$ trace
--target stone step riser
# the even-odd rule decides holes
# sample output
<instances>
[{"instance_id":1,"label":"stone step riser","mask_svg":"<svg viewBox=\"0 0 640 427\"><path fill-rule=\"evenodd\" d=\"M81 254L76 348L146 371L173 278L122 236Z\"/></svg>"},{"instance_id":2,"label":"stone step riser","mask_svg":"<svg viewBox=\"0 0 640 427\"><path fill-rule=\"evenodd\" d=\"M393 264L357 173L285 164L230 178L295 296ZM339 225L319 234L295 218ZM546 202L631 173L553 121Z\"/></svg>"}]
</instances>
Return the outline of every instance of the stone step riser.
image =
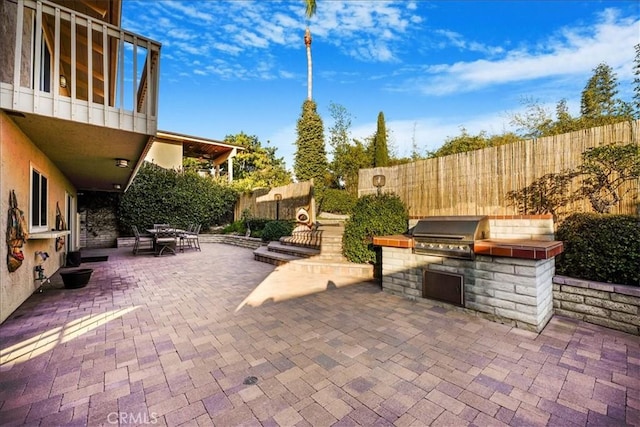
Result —
<instances>
[{"instance_id":1,"label":"stone step riser","mask_svg":"<svg viewBox=\"0 0 640 427\"><path fill-rule=\"evenodd\" d=\"M269 248L269 252L279 253L282 254L299 257L302 258L306 258L313 257L318 255L320 254L315 254L305 253L300 251L296 251L295 249L288 250L281 248ZM292 248L294 248L293 245Z\"/></svg>"}]
</instances>

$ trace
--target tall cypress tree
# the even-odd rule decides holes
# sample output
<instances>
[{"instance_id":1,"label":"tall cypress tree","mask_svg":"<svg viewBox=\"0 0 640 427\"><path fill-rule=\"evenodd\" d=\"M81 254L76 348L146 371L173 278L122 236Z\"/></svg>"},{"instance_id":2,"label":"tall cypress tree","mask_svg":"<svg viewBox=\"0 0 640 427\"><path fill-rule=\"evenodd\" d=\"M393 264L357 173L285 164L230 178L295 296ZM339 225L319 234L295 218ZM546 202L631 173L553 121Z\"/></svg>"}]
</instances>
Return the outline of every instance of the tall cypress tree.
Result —
<instances>
[{"instance_id":1,"label":"tall cypress tree","mask_svg":"<svg viewBox=\"0 0 640 427\"><path fill-rule=\"evenodd\" d=\"M390 162L387 143L387 134L384 116L383 112L380 112L378 116L377 125L377 129L372 142L373 144L373 167L388 166Z\"/></svg>"},{"instance_id":2,"label":"tall cypress tree","mask_svg":"<svg viewBox=\"0 0 640 427\"><path fill-rule=\"evenodd\" d=\"M582 93L581 104L581 115L587 119L597 119L603 117L616 115L616 109L617 101L615 97L618 92L617 88L618 84L616 75L612 68L605 63L601 63L593 70L594 74L589 80Z\"/></svg>"},{"instance_id":3,"label":"tall cypress tree","mask_svg":"<svg viewBox=\"0 0 640 427\"><path fill-rule=\"evenodd\" d=\"M323 123L321 118L317 112L316 103L308 99L304 101L302 108L302 114L297 123L297 139L296 143L297 149L294 160L294 173L298 181L305 181L313 178L316 186L322 186L328 169L327 158L325 148Z\"/></svg>"}]
</instances>

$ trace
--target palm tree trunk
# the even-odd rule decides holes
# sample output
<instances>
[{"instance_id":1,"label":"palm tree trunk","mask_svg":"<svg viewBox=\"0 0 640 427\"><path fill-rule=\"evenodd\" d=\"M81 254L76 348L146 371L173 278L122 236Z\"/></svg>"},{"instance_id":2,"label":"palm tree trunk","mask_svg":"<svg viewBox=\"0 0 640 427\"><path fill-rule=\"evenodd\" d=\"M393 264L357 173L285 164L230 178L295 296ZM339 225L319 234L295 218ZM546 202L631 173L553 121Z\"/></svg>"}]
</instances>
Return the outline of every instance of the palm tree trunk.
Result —
<instances>
[{"instance_id":1,"label":"palm tree trunk","mask_svg":"<svg viewBox=\"0 0 640 427\"><path fill-rule=\"evenodd\" d=\"M312 67L311 44L312 39L310 31L308 27L307 27L304 38L306 49L307 58L308 72L307 81L308 79L308 100L312 100Z\"/></svg>"}]
</instances>

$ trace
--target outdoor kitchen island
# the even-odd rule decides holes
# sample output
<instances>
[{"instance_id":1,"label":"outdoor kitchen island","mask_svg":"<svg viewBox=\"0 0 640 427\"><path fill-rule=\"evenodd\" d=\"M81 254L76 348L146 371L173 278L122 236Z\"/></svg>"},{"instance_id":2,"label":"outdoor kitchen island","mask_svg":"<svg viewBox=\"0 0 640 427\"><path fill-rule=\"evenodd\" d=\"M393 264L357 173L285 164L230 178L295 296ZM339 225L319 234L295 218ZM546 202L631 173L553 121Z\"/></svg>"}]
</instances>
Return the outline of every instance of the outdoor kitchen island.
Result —
<instances>
[{"instance_id":1,"label":"outdoor kitchen island","mask_svg":"<svg viewBox=\"0 0 640 427\"><path fill-rule=\"evenodd\" d=\"M447 303L478 314L488 319L540 333L553 314L552 281L555 270L555 257L563 251L562 242L551 240L554 232L551 216L502 216L498 217L434 217L428 218L436 231L432 232L435 240L431 242L427 241L429 224L423 219L406 234L374 237L373 244L382 248L382 287L385 292L415 300L431 300ZM424 236L420 237L416 230L421 230ZM449 227L451 236L447 236Z\"/></svg>"}]
</instances>

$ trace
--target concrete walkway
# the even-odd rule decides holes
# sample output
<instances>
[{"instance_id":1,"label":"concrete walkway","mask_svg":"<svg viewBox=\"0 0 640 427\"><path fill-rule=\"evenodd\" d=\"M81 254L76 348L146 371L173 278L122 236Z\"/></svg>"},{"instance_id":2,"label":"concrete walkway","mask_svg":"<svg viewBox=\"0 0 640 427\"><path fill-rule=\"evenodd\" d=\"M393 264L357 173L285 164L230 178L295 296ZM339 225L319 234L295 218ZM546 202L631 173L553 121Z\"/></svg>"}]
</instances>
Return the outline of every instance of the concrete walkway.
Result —
<instances>
[{"instance_id":1,"label":"concrete walkway","mask_svg":"<svg viewBox=\"0 0 640 427\"><path fill-rule=\"evenodd\" d=\"M149 255L132 256L129 248L108 251L109 261L82 264L95 270L88 287L72 290L62 289L62 281L55 276L52 286L34 295L0 326L0 425L208 425L223 426L252 425L347 426L351 425L444 426L640 425L640 337L556 316L539 336L426 302L416 303L383 293L375 283L354 284L337 277L310 276L254 261L252 250L219 244L204 244L201 251L157 258Z\"/></svg>"}]
</instances>

